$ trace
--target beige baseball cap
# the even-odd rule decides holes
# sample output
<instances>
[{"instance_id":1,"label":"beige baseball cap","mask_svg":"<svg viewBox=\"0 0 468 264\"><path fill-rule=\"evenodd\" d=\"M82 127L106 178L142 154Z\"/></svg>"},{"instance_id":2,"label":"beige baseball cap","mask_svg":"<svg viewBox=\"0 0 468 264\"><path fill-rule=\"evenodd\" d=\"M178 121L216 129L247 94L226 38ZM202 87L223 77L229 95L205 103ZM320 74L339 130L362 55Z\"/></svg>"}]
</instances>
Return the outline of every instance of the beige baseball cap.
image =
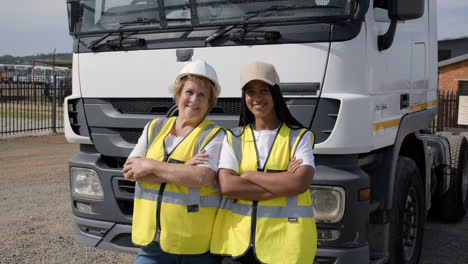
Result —
<instances>
[{"instance_id":1,"label":"beige baseball cap","mask_svg":"<svg viewBox=\"0 0 468 264\"><path fill-rule=\"evenodd\" d=\"M241 90L248 83L253 80L260 80L265 82L270 85L279 85L280 81L279 77L273 65L268 63L256 61L256 62L251 63L242 69L240 76L241 86Z\"/></svg>"}]
</instances>

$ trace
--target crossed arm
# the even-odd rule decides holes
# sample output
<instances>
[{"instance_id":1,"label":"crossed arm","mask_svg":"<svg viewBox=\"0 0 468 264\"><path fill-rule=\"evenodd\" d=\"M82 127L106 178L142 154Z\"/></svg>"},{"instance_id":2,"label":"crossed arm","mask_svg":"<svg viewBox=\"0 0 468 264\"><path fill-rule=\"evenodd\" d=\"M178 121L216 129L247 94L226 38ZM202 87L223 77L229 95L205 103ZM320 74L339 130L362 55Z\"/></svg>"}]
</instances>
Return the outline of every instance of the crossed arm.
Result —
<instances>
[{"instance_id":1,"label":"crossed arm","mask_svg":"<svg viewBox=\"0 0 468 264\"><path fill-rule=\"evenodd\" d=\"M209 168L195 165L206 162L208 159L208 155L204 150L198 154L184 164L167 163L143 157L133 157L128 159L123 168L123 173L125 178L139 182L158 183L168 182L192 188L205 186L211 184L216 179L216 172Z\"/></svg>"},{"instance_id":2,"label":"crossed arm","mask_svg":"<svg viewBox=\"0 0 468 264\"><path fill-rule=\"evenodd\" d=\"M283 196L293 196L305 192L311 183L314 175L314 168L308 165L301 166L302 160L298 159L293 159L289 164L287 172L270 173L255 171L248 171L239 176L235 171L228 169L219 169L219 185L222 193L235 199L252 200L258 201L271 199Z\"/></svg>"}]
</instances>

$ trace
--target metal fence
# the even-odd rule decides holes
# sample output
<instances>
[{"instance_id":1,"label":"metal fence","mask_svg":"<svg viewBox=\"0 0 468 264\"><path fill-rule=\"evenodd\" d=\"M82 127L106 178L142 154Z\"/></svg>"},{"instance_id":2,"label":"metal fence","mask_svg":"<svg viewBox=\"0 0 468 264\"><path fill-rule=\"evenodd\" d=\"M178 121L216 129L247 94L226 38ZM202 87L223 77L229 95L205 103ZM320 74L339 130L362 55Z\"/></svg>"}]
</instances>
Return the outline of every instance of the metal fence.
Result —
<instances>
[{"instance_id":1,"label":"metal fence","mask_svg":"<svg viewBox=\"0 0 468 264\"><path fill-rule=\"evenodd\" d=\"M53 76L49 75L34 76L34 78L30 75L13 75L4 73L0 82L0 136L12 135L35 132L42 132L49 131L56 132L63 128L63 99L71 93L71 77L62 75L57 75Z\"/></svg>"},{"instance_id":2,"label":"metal fence","mask_svg":"<svg viewBox=\"0 0 468 264\"><path fill-rule=\"evenodd\" d=\"M434 120L431 128L432 132L457 129L464 129L468 128L468 126L464 125L458 125L458 116L459 98L460 94L459 91L454 92L446 91L440 91L438 94L438 114L435 120Z\"/></svg>"}]
</instances>

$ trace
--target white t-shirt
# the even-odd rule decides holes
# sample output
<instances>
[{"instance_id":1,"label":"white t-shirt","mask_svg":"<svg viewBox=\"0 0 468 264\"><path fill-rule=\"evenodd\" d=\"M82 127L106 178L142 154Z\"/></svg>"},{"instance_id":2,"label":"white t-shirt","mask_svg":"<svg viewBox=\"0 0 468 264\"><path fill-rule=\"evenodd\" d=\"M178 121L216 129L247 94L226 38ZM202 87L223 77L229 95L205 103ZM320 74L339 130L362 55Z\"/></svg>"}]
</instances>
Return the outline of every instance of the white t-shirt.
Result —
<instances>
[{"instance_id":1,"label":"white t-shirt","mask_svg":"<svg viewBox=\"0 0 468 264\"><path fill-rule=\"evenodd\" d=\"M263 130L259 131L253 130L253 132L257 148L258 161L260 166L264 167L268 154L274 142L275 137L279 128L272 130ZM311 138L311 134L309 130L303 136L298 144L294 157L297 159L302 159L301 165L309 165L315 168L314 158L312 149ZM231 169L239 173L238 170L239 165L234 153L227 139L227 136L224 136L223 143L221 151L219 164L219 168Z\"/></svg>"},{"instance_id":2,"label":"white t-shirt","mask_svg":"<svg viewBox=\"0 0 468 264\"><path fill-rule=\"evenodd\" d=\"M204 148L208 154L208 161L202 164L196 165L207 167L211 169L216 172L218 171L218 165L221 148L221 144L224 134L225 133L216 133L218 134L207 143ZM148 123L145 127L136 145L128 157L146 157L146 150L148 146L147 137ZM169 134L167 138L165 144L166 150L169 154L183 139L183 137L179 137Z\"/></svg>"}]
</instances>

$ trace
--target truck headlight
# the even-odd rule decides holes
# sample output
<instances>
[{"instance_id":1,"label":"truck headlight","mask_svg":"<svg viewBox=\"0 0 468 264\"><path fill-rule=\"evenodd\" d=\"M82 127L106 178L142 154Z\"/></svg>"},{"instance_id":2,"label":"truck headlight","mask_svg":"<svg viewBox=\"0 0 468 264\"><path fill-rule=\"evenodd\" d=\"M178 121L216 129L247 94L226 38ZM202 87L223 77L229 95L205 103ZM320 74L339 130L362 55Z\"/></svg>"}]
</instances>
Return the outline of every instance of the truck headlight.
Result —
<instances>
[{"instance_id":1,"label":"truck headlight","mask_svg":"<svg viewBox=\"0 0 468 264\"><path fill-rule=\"evenodd\" d=\"M72 167L70 170L71 182L71 186L73 195L93 199L103 199L104 197L103 187L97 174L95 170L84 168L80 168Z\"/></svg>"},{"instance_id":2,"label":"truck headlight","mask_svg":"<svg viewBox=\"0 0 468 264\"><path fill-rule=\"evenodd\" d=\"M344 214L345 204L345 191L342 187L326 186L317 186L315 185L310 187L310 193L313 205L315 212L315 219L320 222L326 222L335 223L341 220Z\"/></svg>"}]
</instances>

